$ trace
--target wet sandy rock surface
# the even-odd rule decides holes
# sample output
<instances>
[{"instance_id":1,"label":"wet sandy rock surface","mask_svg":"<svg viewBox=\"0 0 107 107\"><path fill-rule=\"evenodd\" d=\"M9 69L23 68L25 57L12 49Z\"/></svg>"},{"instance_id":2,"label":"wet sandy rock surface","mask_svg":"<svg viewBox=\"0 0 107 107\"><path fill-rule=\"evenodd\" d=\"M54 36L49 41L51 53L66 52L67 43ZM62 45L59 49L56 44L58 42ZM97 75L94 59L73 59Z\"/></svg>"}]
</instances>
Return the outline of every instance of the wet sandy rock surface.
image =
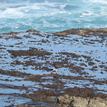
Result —
<instances>
[{"instance_id":1,"label":"wet sandy rock surface","mask_svg":"<svg viewBox=\"0 0 107 107\"><path fill-rule=\"evenodd\" d=\"M49 33L45 33L34 30L30 30L26 32L16 33L12 32L7 34L0 34L0 107L8 106L12 107L16 106L19 107L23 106L24 107L60 107L60 102L62 105L64 101L60 100L60 96L67 95L76 99L73 103L70 97L70 101L71 107L85 107L86 103L91 104L86 107L96 107L92 104L99 102L97 107L101 106L100 105L99 99L105 101L107 97L107 29L92 29L94 30L88 29L73 29L62 32L58 32L53 34ZM80 99L84 99L80 102L84 105L82 106L75 105ZM67 107L69 100L65 106ZM93 100L86 100L90 98ZM107 107L106 105L101 107Z\"/></svg>"},{"instance_id":2,"label":"wet sandy rock surface","mask_svg":"<svg viewBox=\"0 0 107 107\"><path fill-rule=\"evenodd\" d=\"M107 107L107 99L103 100L105 99L97 98L92 98L86 97L88 98L77 97L66 95L62 96L61 96L58 98L59 104L60 107Z\"/></svg>"}]
</instances>

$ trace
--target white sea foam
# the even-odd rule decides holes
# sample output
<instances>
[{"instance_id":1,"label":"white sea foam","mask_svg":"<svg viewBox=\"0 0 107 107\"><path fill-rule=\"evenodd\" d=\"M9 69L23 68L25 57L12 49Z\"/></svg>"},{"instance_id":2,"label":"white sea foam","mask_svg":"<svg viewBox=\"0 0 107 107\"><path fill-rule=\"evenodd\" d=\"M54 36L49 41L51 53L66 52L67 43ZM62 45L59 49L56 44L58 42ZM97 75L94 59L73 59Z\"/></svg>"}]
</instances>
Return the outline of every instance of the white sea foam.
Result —
<instances>
[{"instance_id":1,"label":"white sea foam","mask_svg":"<svg viewBox=\"0 0 107 107\"><path fill-rule=\"evenodd\" d=\"M82 13L80 17L90 16L94 15L94 13L90 11L86 11Z\"/></svg>"},{"instance_id":2,"label":"white sea foam","mask_svg":"<svg viewBox=\"0 0 107 107\"><path fill-rule=\"evenodd\" d=\"M100 1L96 0L77 0L73 1L69 0L39 0L38 2L33 0L29 1L31 0L23 1L25 0L16 1L18 2L8 0L9 3L6 2L7 0L3 4L5 5L1 5L0 10L0 25L2 25L2 28L0 28L0 32L9 28L14 30L17 29L26 29L30 27L28 26L35 28L35 29L38 28L38 30L49 31L57 31L66 29L70 28L74 28L89 27L87 28L94 27L105 27L107 26L107 22L105 21L107 18L107 1L105 0ZM12 19L11 21L9 20ZM13 26L15 27L12 27Z\"/></svg>"},{"instance_id":3,"label":"white sea foam","mask_svg":"<svg viewBox=\"0 0 107 107\"><path fill-rule=\"evenodd\" d=\"M6 18L15 17L19 18L24 17L24 16L23 12L15 8L9 8L5 9L5 10L1 12L0 18Z\"/></svg>"},{"instance_id":4,"label":"white sea foam","mask_svg":"<svg viewBox=\"0 0 107 107\"><path fill-rule=\"evenodd\" d=\"M107 4L107 0L89 0L89 2L95 3L106 4Z\"/></svg>"}]
</instances>

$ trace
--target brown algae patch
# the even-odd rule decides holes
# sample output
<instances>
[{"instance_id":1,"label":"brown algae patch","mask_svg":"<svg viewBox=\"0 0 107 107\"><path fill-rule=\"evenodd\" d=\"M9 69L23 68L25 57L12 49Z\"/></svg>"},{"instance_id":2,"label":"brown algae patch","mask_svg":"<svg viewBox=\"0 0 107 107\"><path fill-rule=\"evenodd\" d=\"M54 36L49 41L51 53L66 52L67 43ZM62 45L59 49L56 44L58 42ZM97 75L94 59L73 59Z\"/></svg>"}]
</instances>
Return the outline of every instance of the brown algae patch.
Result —
<instances>
[{"instance_id":1,"label":"brown algae patch","mask_svg":"<svg viewBox=\"0 0 107 107\"><path fill-rule=\"evenodd\" d=\"M42 50L38 49L31 49L29 50L9 50L9 51L11 54L12 55L15 57L20 56L40 56L51 55L53 53Z\"/></svg>"},{"instance_id":2,"label":"brown algae patch","mask_svg":"<svg viewBox=\"0 0 107 107\"><path fill-rule=\"evenodd\" d=\"M31 75L23 72L18 71L14 71L4 70L0 69L0 74L8 75L13 76L20 77L24 77L29 75Z\"/></svg>"}]
</instances>

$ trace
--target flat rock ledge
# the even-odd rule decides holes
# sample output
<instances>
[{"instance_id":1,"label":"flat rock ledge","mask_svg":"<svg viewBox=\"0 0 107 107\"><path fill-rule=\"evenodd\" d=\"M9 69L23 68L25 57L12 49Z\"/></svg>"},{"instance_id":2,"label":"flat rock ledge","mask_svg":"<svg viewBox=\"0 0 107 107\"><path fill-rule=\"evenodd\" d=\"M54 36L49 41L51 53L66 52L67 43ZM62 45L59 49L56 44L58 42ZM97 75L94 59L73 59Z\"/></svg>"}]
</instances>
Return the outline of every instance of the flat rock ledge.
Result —
<instances>
[{"instance_id":1,"label":"flat rock ledge","mask_svg":"<svg viewBox=\"0 0 107 107\"><path fill-rule=\"evenodd\" d=\"M58 97L58 101L57 102L59 103L59 107L107 107L107 97L106 99L98 98L100 97L92 98L87 98L89 97L85 98L72 96L66 95Z\"/></svg>"},{"instance_id":2,"label":"flat rock ledge","mask_svg":"<svg viewBox=\"0 0 107 107\"><path fill-rule=\"evenodd\" d=\"M62 36L66 36L72 34L76 35L87 36L87 35L90 36L88 35L101 36L107 36L107 28L92 28L94 29L90 28L92 29L88 28L80 28L78 29L70 29L59 32L54 33L55 35Z\"/></svg>"},{"instance_id":3,"label":"flat rock ledge","mask_svg":"<svg viewBox=\"0 0 107 107\"><path fill-rule=\"evenodd\" d=\"M16 32L4 33L0 34L1 35L11 35L9 36L15 38L17 34L23 33L27 33L35 35L39 35L50 34L51 35L52 34L58 36L64 36L73 35L88 36L107 36L107 28L74 28L76 29L72 28L73 29L69 29L62 31L50 33L51 32L42 32L34 29L30 29L24 32Z\"/></svg>"}]
</instances>

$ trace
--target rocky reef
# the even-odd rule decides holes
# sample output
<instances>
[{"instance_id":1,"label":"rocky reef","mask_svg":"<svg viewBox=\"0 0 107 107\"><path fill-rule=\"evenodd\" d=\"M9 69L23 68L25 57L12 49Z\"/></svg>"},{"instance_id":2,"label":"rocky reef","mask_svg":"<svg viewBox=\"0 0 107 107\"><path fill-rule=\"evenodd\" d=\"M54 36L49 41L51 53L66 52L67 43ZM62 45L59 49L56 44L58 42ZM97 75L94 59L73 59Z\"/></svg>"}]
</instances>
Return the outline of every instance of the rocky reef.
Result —
<instances>
[{"instance_id":1,"label":"rocky reef","mask_svg":"<svg viewBox=\"0 0 107 107\"><path fill-rule=\"evenodd\" d=\"M107 107L107 28L102 28L100 29L72 29L61 32L51 33L47 33L41 32L34 30L29 30L25 32L16 32L6 33L0 34L0 101L1 107L9 106L12 107L16 106L17 107Z\"/></svg>"}]
</instances>

